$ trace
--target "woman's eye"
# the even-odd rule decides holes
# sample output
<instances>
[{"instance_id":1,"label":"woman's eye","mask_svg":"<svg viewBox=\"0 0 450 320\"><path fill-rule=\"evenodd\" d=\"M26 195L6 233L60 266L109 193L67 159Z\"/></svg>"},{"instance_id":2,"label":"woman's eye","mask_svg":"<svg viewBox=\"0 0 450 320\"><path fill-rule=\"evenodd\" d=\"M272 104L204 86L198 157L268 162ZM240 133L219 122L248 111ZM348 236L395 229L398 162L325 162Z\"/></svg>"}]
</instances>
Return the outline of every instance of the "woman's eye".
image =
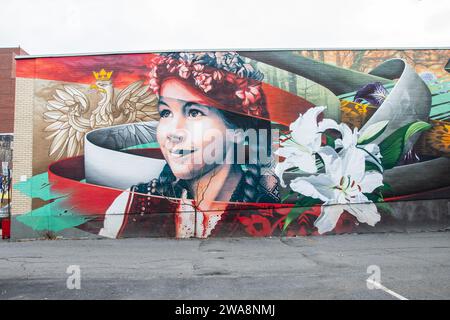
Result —
<instances>
[{"instance_id":1,"label":"woman's eye","mask_svg":"<svg viewBox=\"0 0 450 320\"><path fill-rule=\"evenodd\" d=\"M172 113L168 110L163 110L161 111L160 112L160 117L162 118L166 118L170 116L171 114Z\"/></svg>"},{"instance_id":2,"label":"woman's eye","mask_svg":"<svg viewBox=\"0 0 450 320\"><path fill-rule=\"evenodd\" d=\"M189 117L193 117L193 118L201 116L205 115L204 114L204 113L198 110L194 109L192 110L188 110L190 111L188 113Z\"/></svg>"}]
</instances>

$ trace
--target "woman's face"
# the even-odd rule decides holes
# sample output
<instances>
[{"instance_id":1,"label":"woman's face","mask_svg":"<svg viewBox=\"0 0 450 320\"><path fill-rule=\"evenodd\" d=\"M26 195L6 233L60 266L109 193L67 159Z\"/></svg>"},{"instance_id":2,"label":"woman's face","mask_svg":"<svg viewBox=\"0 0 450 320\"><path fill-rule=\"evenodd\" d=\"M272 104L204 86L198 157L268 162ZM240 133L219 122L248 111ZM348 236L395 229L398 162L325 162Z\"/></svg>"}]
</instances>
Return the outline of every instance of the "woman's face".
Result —
<instances>
[{"instance_id":1,"label":"woman's face","mask_svg":"<svg viewBox=\"0 0 450 320\"><path fill-rule=\"evenodd\" d=\"M160 99L158 107L159 111L161 117L157 129L157 139L163 154L173 173L178 178L184 180L190 180L205 174L217 165L204 159L204 151L213 146L217 149L217 142L211 132L222 134L223 139L219 143L219 148L222 148L221 153L225 158L227 146L225 136L227 127L220 113L217 109L206 106L208 102L206 97L187 86L181 81L174 79L164 81L160 91Z\"/></svg>"}]
</instances>

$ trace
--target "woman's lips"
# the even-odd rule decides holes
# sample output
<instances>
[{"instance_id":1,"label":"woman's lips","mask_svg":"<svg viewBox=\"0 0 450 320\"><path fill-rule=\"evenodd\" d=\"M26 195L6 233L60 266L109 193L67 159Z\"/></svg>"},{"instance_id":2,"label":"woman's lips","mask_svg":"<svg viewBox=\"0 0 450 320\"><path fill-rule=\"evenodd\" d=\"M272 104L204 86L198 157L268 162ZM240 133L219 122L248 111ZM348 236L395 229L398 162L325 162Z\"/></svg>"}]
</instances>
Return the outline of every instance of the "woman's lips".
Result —
<instances>
[{"instance_id":1,"label":"woman's lips","mask_svg":"<svg viewBox=\"0 0 450 320\"><path fill-rule=\"evenodd\" d=\"M195 149L175 149L169 150L169 153L172 157L179 158L189 155L196 151L197 149L193 148Z\"/></svg>"}]
</instances>

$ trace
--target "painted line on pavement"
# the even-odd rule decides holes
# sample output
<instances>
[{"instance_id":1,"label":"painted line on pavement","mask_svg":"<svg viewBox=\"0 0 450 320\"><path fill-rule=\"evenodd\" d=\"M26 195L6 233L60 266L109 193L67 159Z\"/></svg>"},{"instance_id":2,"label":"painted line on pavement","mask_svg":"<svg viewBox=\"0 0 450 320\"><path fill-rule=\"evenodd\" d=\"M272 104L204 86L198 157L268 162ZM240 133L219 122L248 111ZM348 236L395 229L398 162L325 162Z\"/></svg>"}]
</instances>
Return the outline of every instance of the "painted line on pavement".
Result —
<instances>
[{"instance_id":1,"label":"painted line on pavement","mask_svg":"<svg viewBox=\"0 0 450 320\"><path fill-rule=\"evenodd\" d=\"M385 287L379 283L374 281L370 279L367 279L366 281L371 284L375 286L378 289L380 289L386 292L391 295L400 300L408 300L408 299L397 293Z\"/></svg>"}]
</instances>

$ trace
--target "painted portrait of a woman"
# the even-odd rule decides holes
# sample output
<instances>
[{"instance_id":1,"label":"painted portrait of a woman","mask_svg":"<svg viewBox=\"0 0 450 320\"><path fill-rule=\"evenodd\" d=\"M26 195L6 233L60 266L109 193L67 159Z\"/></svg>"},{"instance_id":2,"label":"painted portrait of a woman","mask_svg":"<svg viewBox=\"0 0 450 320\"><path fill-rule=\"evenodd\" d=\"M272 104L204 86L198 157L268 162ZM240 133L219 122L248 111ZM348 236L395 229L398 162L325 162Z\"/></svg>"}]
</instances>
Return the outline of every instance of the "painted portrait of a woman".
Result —
<instances>
[{"instance_id":1,"label":"painted portrait of a woman","mask_svg":"<svg viewBox=\"0 0 450 320\"><path fill-rule=\"evenodd\" d=\"M19 221L37 230L50 228L50 221L57 221L51 230L58 231L74 227L82 231L110 238L147 237L205 238L209 237L248 236L309 235L369 230L380 222L389 225L393 222L390 212L380 203L410 199L432 190L433 198L446 193L449 182L442 173L448 168L445 127L442 121L429 121L436 88L427 84L412 66L403 59L389 58L368 73L336 66L304 56L302 52L279 51L253 52L181 52L65 57L42 60L43 69L37 73L32 60L25 60L18 72L24 78L39 78L39 85L35 95L36 133L46 138L33 145L35 177L18 184L17 190L32 199L37 198L48 203L18 217Z\"/></svg>"},{"instance_id":2,"label":"painted portrait of a woman","mask_svg":"<svg viewBox=\"0 0 450 320\"><path fill-rule=\"evenodd\" d=\"M133 186L116 199L107 212L101 235L115 237L126 235L127 230L138 228L145 231L151 214L154 225L147 228L172 225L176 237L207 237L212 233L227 208L217 209L217 203L280 203L278 182L273 172L271 125L266 107L266 98L261 86L262 74L244 61L236 53L171 53L158 56L153 60L150 72L150 86L159 97L158 110L160 118L157 128L157 140L166 163L159 177ZM147 199L161 197L168 208L155 208ZM158 217L166 222L154 221ZM118 216L117 212L126 212Z\"/></svg>"}]
</instances>

